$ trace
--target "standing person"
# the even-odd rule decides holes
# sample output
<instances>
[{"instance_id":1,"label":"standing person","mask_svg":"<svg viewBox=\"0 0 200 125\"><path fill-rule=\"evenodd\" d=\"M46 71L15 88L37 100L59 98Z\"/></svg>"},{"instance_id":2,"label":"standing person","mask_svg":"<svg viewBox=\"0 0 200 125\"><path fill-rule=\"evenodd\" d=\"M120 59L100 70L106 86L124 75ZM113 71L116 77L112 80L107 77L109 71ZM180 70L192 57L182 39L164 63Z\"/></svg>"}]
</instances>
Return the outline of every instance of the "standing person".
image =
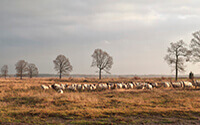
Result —
<instances>
[{"instance_id":1,"label":"standing person","mask_svg":"<svg viewBox=\"0 0 200 125\"><path fill-rule=\"evenodd\" d=\"M194 79L194 75L191 71L189 74L189 79L193 80Z\"/></svg>"}]
</instances>

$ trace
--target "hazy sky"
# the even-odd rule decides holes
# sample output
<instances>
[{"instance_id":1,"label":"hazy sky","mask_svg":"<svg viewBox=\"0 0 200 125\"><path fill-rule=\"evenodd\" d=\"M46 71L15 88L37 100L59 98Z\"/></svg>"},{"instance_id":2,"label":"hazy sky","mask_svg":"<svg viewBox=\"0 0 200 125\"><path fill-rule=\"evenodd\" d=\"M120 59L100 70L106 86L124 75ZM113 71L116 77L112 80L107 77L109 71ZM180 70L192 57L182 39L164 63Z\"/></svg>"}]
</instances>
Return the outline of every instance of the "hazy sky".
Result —
<instances>
[{"instance_id":1,"label":"hazy sky","mask_svg":"<svg viewBox=\"0 0 200 125\"><path fill-rule=\"evenodd\" d=\"M62 54L69 58L73 68L72 74L95 74L96 69L90 67L92 60L91 55L96 48L100 48L108 52L114 58L114 64L111 70L111 74L172 74L170 68L163 59L165 55L170 42L175 42L181 39L183 39L188 45L192 37L193 32L200 30L200 7L199 9L200 1L198 0L14 0L0 0L0 67L8 63L10 73L15 73L15 63L21 59L34 63L38 66L40 73L56 73L53 68L54 66L53 61L57 55ZM186 74L191 70L200 75L200 64L188 64Z\"/></svg>"}]
</instances>

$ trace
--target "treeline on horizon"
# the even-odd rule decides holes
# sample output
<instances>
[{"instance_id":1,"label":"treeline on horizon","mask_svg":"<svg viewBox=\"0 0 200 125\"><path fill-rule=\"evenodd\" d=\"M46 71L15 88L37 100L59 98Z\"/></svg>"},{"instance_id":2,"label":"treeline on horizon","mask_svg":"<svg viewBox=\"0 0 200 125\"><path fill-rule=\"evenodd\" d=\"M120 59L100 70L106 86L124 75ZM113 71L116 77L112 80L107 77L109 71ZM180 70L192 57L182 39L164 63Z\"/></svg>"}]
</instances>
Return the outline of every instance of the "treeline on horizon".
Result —
<instances>
[{"instance_id":1,"label":"treeline on horizon","mask_svg":"<svg viewBox=\"0 0 200 125\"><path fill-rule=\"evenodd\" d=\"M186 67L184 63L189 62L195 63L200 62L200 31L196 31L198 32L192 33L193 37L190 42L189 46L182 40L175 42L170 43L170 45L167 50L167 53L164 59L169 65L172 69L172 71L175 71L175 79L177 82L179 72L184 72ZM113 63L113 58L106 52L100 49L95 49L94 53L92 55L93 60L91 66L91 67L95 67L98 68L98 73L99 79L101 79L102 70L103 71L107 73L110 74L110 72L109 72L112 67ZM16 75L14 76L20 77L21 80L24 76L28 76L31 78L35 76L38 76L39 72L39 71L36 65L32 63L29 63L24 60L19 60L15 65ZM53 60L54 66L55 71L57 72L60 79L61 79L63 75L69 75L69 74L73 69L72 65L70 63L69 59L65 57L66 56L61 54L57 56L55 60ZM1 76L5 77L5 79L8 75L8 65L4 65L1 69Z\"/></svg>"}]
</instances>

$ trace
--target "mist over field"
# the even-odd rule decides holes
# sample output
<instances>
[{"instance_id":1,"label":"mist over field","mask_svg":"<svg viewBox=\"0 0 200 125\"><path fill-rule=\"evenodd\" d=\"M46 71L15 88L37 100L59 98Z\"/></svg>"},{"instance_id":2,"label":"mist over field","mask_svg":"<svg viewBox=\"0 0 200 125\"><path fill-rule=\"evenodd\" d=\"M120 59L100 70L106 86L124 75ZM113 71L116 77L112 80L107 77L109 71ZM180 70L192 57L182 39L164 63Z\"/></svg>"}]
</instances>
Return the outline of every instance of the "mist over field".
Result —
<instances>
[{"instance_id":1,"label":"mist over field","mask_svg":"<svg viewBox=\"0 0 200 125\"><path fill-rule=\"evenodd\" d=\"M37 65L41 74L56 74L53 68L53 61L57 55L62 54L69 58L73 68L72 74L89 74L98 75L95 68L90 68L92 60L91 56L95 48L101 48L110 54L113 58L114 64L110 72L117 75L143 75L154 74L173 75L170 68L163 59L167 51L167 48L171 42L176 42L182 38L188 45L192 38L192 34L200 29L199 0L181 0L183 1L175 0L162 1L158 0L149 1L139 0L94 0L74 0L61 0L57 1L53 0L33 0L21 0L15 1L1 0L0 3L0 62L0 66L6 64L8 65L10 74L15 74L15 65L18 60L23 59ZM191 70L196 74L200 74L199 64L186 63L187 67L185 72L181 73L183 75L187 75Z\"/></svg>"}]
</instances>

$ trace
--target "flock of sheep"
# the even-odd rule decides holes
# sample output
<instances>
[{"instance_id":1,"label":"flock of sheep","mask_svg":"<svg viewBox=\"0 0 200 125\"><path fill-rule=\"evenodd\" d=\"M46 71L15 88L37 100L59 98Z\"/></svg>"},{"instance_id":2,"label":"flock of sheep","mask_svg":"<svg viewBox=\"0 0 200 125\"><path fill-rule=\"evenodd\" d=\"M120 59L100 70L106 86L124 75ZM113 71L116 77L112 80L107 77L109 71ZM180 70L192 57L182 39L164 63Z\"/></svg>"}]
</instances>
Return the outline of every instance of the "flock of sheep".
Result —
<instances>
[{"instance_id":1,"label":"flock of sheep","mask_svg":"<svg viewBox=\"0 0 200 125\"><path fill-rule=\"evenodd\" d=\"M55 84L47 86L48 85L41 85L41 88L44 90L51 89L51 88L57 91L57 92L62 94L64 90L75 91L100 91L110 89L143 89L141 90L145 89L152 90L154 88L158 88L163 87L167 88L171 87L176 88L191 88L199 86L200 88L200 81L194 81L193 83L184 81L180 81L182 82L172 82L154 83L149 82L141 83L137 82L125 83L109 83L91 84L70 84L72 85L64 84Z\"/></svg>"}]
</instances>

